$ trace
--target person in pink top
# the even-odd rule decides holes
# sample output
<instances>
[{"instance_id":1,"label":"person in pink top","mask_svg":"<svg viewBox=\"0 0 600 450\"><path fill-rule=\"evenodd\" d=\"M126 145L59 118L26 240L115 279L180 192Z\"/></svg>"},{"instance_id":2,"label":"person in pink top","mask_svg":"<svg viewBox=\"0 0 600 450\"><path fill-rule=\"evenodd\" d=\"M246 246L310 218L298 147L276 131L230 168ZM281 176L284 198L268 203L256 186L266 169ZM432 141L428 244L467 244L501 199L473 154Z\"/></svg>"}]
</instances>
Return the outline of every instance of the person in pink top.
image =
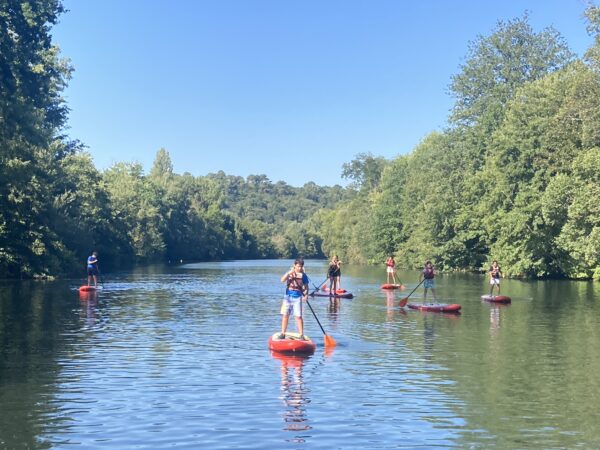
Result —
<instances>
[{"instance_id":1,"label":"person in pink top","mask_svg":"<svg viewBox=\"0 0 600 450\"><path fill-rule=\"evenodd\" d=\"M395 262L394 257L391 255L387 258L386 263L387 283L390 284L396 284L395 273ZM393 281L393 283L390 282Z\"/></svg>"}]
</instances>

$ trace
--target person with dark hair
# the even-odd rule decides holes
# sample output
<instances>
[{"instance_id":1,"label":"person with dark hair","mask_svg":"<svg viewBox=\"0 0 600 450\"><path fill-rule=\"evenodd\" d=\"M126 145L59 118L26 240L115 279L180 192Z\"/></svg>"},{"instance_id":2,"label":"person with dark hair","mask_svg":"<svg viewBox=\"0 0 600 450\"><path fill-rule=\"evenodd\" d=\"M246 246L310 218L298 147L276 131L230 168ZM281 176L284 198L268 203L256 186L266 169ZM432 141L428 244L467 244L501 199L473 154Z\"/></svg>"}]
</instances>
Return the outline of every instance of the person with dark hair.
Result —
<instances>
[{"instance_id":1,"label":"person with dark hair","mask_svg":"<svg viewBox=\"0 0 600 450\"><path fill-rule=\"evenodd\" d=\"M87 284L89 287L91 282L92 278L94 282L94 287L97 287L97 277L99 274L98 263L97 252L93 251L91 255L87 259Z\"/></svg>"},{"instance_id":2,"label":"person with dark hair","mask_svg":"<svg viewBox=\"0 0 600 450\"><path fill-rule=\"evenodd\" d=\"M341 262L336 254L334 256L328 266L327 274L329 281L329 291L330 295L334 295L339 288L340 290L341 266Z\"/></svg>"},{"instance_id":3,"label":"person with dark hair","mask_svg":"<svg viewBox=\"0 0 600 450\"><path fill-rule=\"evenodd\" d=\"M498 295L500 295L500 277L502 276L502 272L496 260L494 260L488 272L490 276L490 296L494 297L493 294L494 286L497 286Z\"/></svg>"},{"instance_id":4,"label":"person with dark hair","mask_svg":"<svg viewBox=\"0 0 600 450\"><path fill-rule=\"evenodd\" d=\"M434 267L430 261L426 261L424 268L420 276L419 282L424 278L424 298L423 302L426 303L427 293L428 289L431 289L434 301L436 300L435 287L434 276L435 278L435 271Z\"/></svg>"},{"instance_id":5,"label":"person with dark hair","mask_svg":"<svg viewBox=\"0 0 600 450\"><path fill-rule=\"evenodd\" d=\"M289 320L289 316L293 314L295 318L298 331L301 340L305 340L302 313L302 300L306 300L308 296L309 284L308 277L304 271L304 260L299 258L294 261L294 266L282 276L280 281L286 283L286 294L281 307L281 313L282 317L281 326L281 333L278 338L284 340Z\"/></svg>"}]
</instances>

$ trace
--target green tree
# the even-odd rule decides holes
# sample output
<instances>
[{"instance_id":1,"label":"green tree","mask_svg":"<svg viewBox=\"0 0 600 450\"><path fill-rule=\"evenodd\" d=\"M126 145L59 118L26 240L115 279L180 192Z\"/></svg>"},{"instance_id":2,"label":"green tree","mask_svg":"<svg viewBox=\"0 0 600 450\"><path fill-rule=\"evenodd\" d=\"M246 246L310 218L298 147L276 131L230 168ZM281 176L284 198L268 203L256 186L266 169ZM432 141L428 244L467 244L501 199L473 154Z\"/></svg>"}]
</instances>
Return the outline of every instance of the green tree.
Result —
<instances>
[{"instance_id":1,"label":"green tree","mask_svg":"<svg viewBox=\"0 0 600 450\"><path fill-rule=\"evenodd\" d=\"M526 14L522 17L505 22L500 20L491 36L478 36L474 42L470 43L466 61L461 67L461 71L452 78L450 89L456 100L450 120L454 123L466 125L485 124L488 131L494 129L502 120L504 106L513 96L517 88L527 82L538 79L561 68L574 58L564 40L557 31L550 27L538 33L533 32Z\"/></svg>"},{"instance_id":2,"label":"green tree","mask_svg":"<svg viewBox=\"0 0 600 450\"><path fill-rule=\"evenodd\" d=\"M45 274L54 272L64 257L69 258L69 253L52 224L53 215L51 192L48 187L53 181L51 174L62 157L71 152L76 146L65 142L59 132L65 123L68 110L61 94L71 74L71 68L67 62L59 57L59 49L52 45L50 30L64 10L60 1L42 0L25 2L13 0L1 0L0 5L0 276L11 276Z\"/></svg>"},{"instance_id":3,"label":"green tree","mask_svg":"<svg viewBox=\"0 0 600 450\"><path fill-rule=\"evenodd\" d=\"M349 163L344 163L342 167L342 178L353 180L351 185L357 189L369 191L373 190L379 186L383 170L387 163L386 159L382 157L376 157L369 153L360 153Z\"/></svg>"}]
</instances>

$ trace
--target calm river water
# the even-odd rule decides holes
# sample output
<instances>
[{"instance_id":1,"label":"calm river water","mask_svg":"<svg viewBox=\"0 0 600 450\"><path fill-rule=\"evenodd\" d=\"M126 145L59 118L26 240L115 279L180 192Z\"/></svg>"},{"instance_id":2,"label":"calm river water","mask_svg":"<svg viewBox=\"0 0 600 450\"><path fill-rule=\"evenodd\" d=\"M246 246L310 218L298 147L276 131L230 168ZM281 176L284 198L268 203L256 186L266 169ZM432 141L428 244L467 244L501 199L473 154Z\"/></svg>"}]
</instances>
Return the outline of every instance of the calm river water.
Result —
<instances>
[{"instance_id":1,"label":"calm river water","mask_svg":"<svg viewBox=\"0 0 600 450\"><path fill-rule=\"evenodd\" d=\"M314 355L303 360L271 355L266 339L280 327L279 305L284 291L279 279L292 261L240 261L153 267L104 276L104 290L97 295L81 297L75 289L83 280L48 282L0 282L0 448L93 448L320 449L462 448L600 448L600 284L590 282L501 280L503 293L512 297L512 305L494 306L479 300L488 287L483 276L456 274L438 276L436 288L441 301L463 305L460 316L400 309L397 302L419 282L417 272L399 273L408 290L388 293L378 288L385 279L385 268L343 266L342 286L356 295L332 304L326 297L310 301L326 332L339 343L331 353L324 348L322 332L309 310L305 310L306 331L319 345ZM324 280L325 261L307 261L306 271L316 284ZM421 287L411 300L422 301Z\"/></svg>"}]
</instances>

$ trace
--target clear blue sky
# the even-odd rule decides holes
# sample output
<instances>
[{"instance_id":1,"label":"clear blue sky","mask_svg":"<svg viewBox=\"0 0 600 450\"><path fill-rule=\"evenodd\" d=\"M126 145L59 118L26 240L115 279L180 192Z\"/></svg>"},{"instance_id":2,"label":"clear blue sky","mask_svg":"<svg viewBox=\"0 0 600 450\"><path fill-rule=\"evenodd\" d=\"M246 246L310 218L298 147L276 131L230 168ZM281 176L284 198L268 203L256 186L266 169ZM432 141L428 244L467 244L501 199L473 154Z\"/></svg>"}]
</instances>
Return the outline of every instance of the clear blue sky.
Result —
<instances>
[{"instance_id":1,"label":"clear blue sky","mask_svg":"<svg viewBox=\"0 0 600 450\"><path fill-rule=\"evenodd\" d=\"M498 20L514 19L528 10L531 24L537 32L551 25L563 35L574 52L580 56L591 44L582 16L586 4L583 0L511 0L490 2L469 0L363 0L64 0L68 11L53 30L54 40L76 68L65 94L71 110L69 135L86 143L97 168L102 170L117 162L140 162L148 173L158 148L165 148L171 156L175 172L203 175L221 170L232 175L265 174L273 182L281 180L298 187L311 180L320 185L348 184L341 178L342 164L350 161L360 152L391 158L411 151L431 131L443 129L453 100L448 93L449 83L466 56L469 42L491 33Z\"/></svg>"}]
</instances>

